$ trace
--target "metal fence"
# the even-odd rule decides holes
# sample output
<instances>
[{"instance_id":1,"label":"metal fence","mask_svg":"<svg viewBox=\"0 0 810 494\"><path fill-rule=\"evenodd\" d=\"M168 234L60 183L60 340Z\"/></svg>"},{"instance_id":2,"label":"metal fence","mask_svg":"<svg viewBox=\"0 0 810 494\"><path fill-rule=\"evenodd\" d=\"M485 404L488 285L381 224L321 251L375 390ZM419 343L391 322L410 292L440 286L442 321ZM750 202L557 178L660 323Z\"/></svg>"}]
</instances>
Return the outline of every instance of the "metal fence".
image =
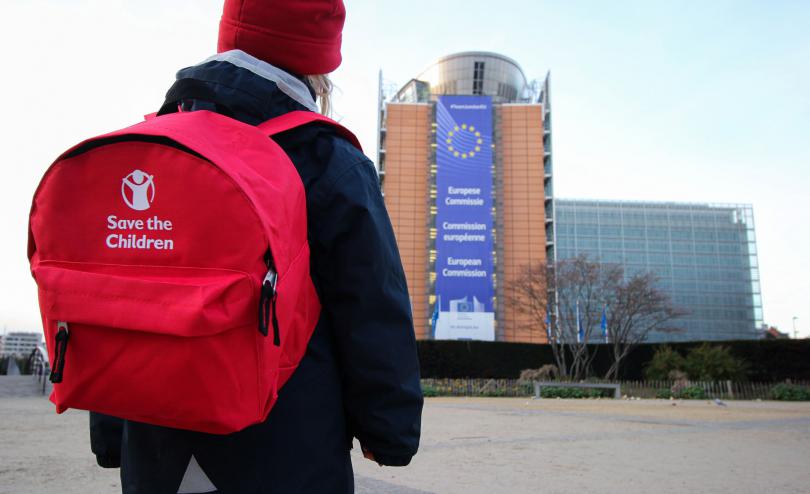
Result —
<instances>
[{"instance_id":1,"label":"metal fence","mask_svg":"<svg viewBox=\"0 0 810 494\"><path fill-rule=\"evenodd\" d=\"M621 383L623 395L642 398L654 398L659 397L661 393L667 390L671 390L675 387L697 387L703 389L707 397L728 400L742 400L771 399L773 387L786 382L736 382L727 380L725 381L687 381L683 382L667 381L625 381ZM810 381L792 381L791 384L807 387L810 386Z\"/></svg>"},{"instance_id":2,"label":"metal fence","mask_svg":"<svg viewBox=\"0 0 810 494\"><path fill-rule=\"evenodd\" d=\"M50 369L47 352L44 346L37 346L32 352L29 357L28 367L41 390L42 394L46 394L47 391Z\"/></svg>"},{"instance_id":3,"label":"metal fence","mask_svg":"<svg viewBox=\"0 0 810 494\"><path fill-rule=\"evenodd\" d=\"M743 382L721 381L708 382L704 381L619 381L622 396L642 398L656 398L666 394L676 386L681 387L685 386L702 388L708 398L717 398L725 400L737 399L742 400L770 399L773 387L784 382ZM479 378L439 379L422 379L422 387L426 396L461 396L528 397L533 396L534 390L531 382L508 379L483 379ZM790 381L791 384L810 387L810 381ZM605 382L596 380L583 382Z\"/></svg>"}]
</instances>

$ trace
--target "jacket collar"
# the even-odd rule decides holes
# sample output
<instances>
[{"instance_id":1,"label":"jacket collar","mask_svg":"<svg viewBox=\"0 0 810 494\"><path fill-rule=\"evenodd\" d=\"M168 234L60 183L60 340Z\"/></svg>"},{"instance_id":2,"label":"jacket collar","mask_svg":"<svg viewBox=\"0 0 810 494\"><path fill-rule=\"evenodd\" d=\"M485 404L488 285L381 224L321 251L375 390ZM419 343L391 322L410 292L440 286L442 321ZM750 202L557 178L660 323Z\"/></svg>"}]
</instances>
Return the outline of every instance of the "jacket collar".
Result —
<instances>
[{"instance_id":1,"label":"jacket collar","mask_svg":"<svg viewBox=\"0 0 810 494\"><path fill-rule=\"evenodd\" d=\"M315 99L307 84L293 75L240 51L234 50L216 55L196 65L177 71L177 80L168 91L159 115L181 111L211 110L252 125L256 125L269 119L297 110L316 111Z\"/></svg>"},{"instance_id":2,"label":"jacket collar","mask_svg":"<svg viewBox=\"0 0 810 494\"><path fill-rule=\"evenodd\" d=\"M210 57L197 65L203 65L210 62L223 61L250 71L266 80L274 82L280 91L311 111L316 113L318 109L312 95L304 82L283 70L267 62L258 59L241 50L229 50ZM178 80L180 74L181 70L178 74Z\"/></svg>"}]
</instances>

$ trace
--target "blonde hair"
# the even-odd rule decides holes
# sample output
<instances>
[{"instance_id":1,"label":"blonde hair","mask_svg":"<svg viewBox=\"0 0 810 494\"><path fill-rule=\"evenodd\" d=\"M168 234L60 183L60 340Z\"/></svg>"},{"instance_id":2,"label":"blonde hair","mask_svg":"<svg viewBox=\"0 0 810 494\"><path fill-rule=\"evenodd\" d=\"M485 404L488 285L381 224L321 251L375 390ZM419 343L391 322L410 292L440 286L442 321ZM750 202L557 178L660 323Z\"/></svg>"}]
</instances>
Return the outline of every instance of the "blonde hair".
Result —
<instances>
[{"instance_id":1,"label":"blonde hair","mask_svg":"<svg viewBox=\"0 0 810 494\"><path fill-rule=\"evenodd\" d=\"M333 84L328 75L324 74L319 75L306 75L305 77L307 82L315 92L320 109L320 113L326 116L331 116L332 111L331 98L333 88Z\"/></svg>"}]
</instances>

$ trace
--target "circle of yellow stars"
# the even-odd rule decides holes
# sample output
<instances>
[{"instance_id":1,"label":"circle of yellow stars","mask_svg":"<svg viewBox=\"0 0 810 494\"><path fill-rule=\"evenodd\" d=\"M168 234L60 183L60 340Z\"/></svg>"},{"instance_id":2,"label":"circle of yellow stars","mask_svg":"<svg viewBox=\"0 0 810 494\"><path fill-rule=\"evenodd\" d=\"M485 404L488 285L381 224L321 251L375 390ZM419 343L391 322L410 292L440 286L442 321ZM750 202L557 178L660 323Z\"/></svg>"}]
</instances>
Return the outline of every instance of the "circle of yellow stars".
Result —
<instances>
[{"instance_id":1,"label":"circle of yellow stars","mask_svg":"<svg viewBox=\"0 0 810 494\"><path fill-rule=\"evenodd\" d=\"M465 124L460 125L462 126L455 125L452 131L448 131L446 140L447 150L452 153L454 157L460 157L463 159L475 157L475 153L480 152L483 141L480 132L476 130L474 126ZM453 146L453 136L461 132L468 132L474 135L476 142L474 149L467 151L460 151Z\"/></svg>"}]
</instances>

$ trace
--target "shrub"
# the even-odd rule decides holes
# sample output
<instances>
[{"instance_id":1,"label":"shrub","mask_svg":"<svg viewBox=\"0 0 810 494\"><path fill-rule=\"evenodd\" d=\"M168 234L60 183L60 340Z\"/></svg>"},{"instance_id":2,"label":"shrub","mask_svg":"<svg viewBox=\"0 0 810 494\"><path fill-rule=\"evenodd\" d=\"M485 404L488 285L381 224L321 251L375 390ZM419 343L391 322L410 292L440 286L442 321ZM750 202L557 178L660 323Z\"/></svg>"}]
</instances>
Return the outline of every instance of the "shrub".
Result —
<instances>
[{"instance_id":1,"label":"shrub","mask_svg":"<svg viewBox=\"0 0 810 494\"><path fill-rule=\"evenodd\" d=\"M706 391L701 386L690 386L680 387L674 386L673 389L659 389L656 393L656 398L663 399L668 399L672 398L681 399L706 399L707 397Z\"/></svg>"},{"instance_id":2,"label":"shrub","mask_svg":"<svg viewBox=\"0 0 810 494\"><path fill-rule=\"evenodd\" d=\"M422 393L424 397L434 397L439 396L439 391L435 387L428 385L424 385L423 383L422 388Z\"/></svg>"},{"instance_id":3,"label":"shrub","mask_svg":"<svg viewBox=\"0 0 810 494\"><path fill-rule=\"evenodd\" d=\"M547 364L537 369L526 369L522 370L519 377L519 381L523 382L540 381L547 381L553 379L558 376L558 370L556 366L551 364Z\"/></svg>"},{"instance_id":4,"label":"shrub","mask_svg":"<svg viewBox=\"0 0 810 494\"><path fill-rule=\"evenodd\" d=\"M656 398L663 399L668 399L673 397L673 392L669 389L658 389L656 393Z\"/></svg>"},{"instance_id":5,"label":"shrub","mask_svg":"<svg viewBox=\"0 0 810 494\"><path fill-rule=\"evenodd\" d=\"M706 399L707 397L706 391L700 386L688 386L679 390L675 395L676 398L683 399L694 399L699 400Z\"/></svg>"},{"instance_id":6,"label":"shrub","mask_svg":"<svg viewBox=\"0 0 810 494\"><path fill-rule=\"evenodd\" d=\"M744 363L732 355L729 348L725 346L715 346L708 343L704 343L698 347L690 350L686 359L686 372L691 380L704 381L735 380L742 380L745 376L746 367Z\"/></svg>"},{"instance_id":7,"label":"shrub","mask_svg":"<svg viewBox=\"0 0 810 494\"><path fill-rule=\"evenodd\" d=\"M571 398L575 399L588 398L597 398L605 396L604 390L597 389L557 387L543 387L541 390L541 398Z\"/></svg>"},{"instance_id":8,"label":"shrub","mask_svg":"<svg viewBox=\"0 0 810 494\"><path fill-rule=\"evenodd\" d=\"M669 346L665 345L656 350L652 358L645 367L644 374L648 380L667 380L673 371L683 371L686 367L686 361L681 355Z\"/></svg>"},{"instance_id":9,"label":"shrub","mask_svg":"<svg viewBox=\"0 0 810 494\"><path fill-rule=\"evenodd\" d=\"M499 389L493 389L485 390L480 393L480 396L485 397L507 397L511 394L505 389L497 388Z\"/></svg>"},{"instance_id":10,"label":"shrub","mask_svg":"<svg viewBox=\"0 0 810 494\"><path fill-rule=\"evenodd\" d=\"M782 401L810 401L810 388L786 383L775 385L770 394L772 399Z\"/></svg>"}]
</instances>

